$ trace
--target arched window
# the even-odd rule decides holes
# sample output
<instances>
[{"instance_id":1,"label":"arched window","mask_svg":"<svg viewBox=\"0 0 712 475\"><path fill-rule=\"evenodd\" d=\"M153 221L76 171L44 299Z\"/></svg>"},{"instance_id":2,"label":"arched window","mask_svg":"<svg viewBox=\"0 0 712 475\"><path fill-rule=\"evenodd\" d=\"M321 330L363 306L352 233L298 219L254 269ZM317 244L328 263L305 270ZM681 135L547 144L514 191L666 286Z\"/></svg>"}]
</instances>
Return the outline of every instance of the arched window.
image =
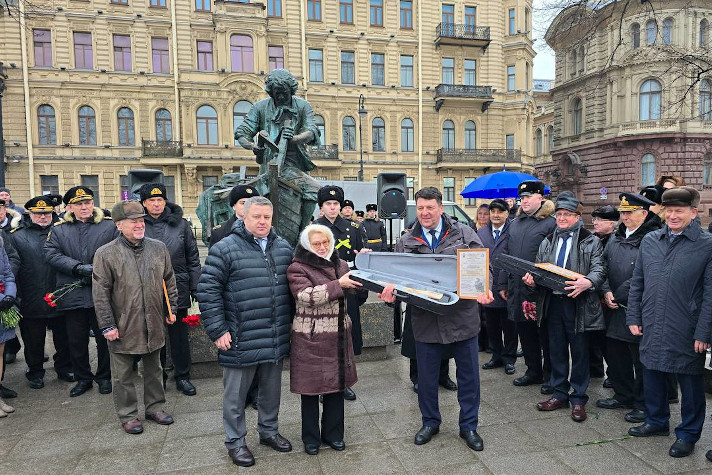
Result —
<instances>
[{"instance_id":1,"label":"arched window","mask_svg":"<svg viewBox=\"0 0 712 475\"><path fill-rule=\"evenodd\" d=\"M250 109L252 105L249 101L241 100L236 103L233 108L233 134L245 118ZM239 142L235 138L235 145L239 145Z\"/></svg>"},{"instance_id":2,"label":"arched window","mask_svg":"<svg viewBox=\"0 0 712 475\"><path fill-rule=\"evenodd\" d=\"M89 106L83 106L78 110L79 134L79 145L96 145L97 141L96 122L96 117L94 109Z\"/></svg>"},{"instance_id":3,"label":"arched window","mask_svg":"<svg viewBox=\"0 0 712 475\"><path fill-rule=\"evenodd\" d=\"M709 23L707 19L703 19L700 23L699 30L699 47L706 47L709 43Z\"/></svg>"},{"instance_id":4,"label":"arched window","mask_svg":"<svg viewBox=\"0 0 712 475\"><path fill-rule=\"evenodd\" d=\"M572 103L571 109L572 111L572 129L573 135L579 135L583 130L583 109L582 100L579 98L575 98Z\"/></svg>"},{"instance_id":5,"label":"arched window","mask_svg":"<svg viewBox=\"0 0 712 475\"><path fill-rule=\"evenodd\" d=\"M663 27L662 34L663 44L668 45L672 44L672 40L673 18L668 18L663 21Z\"/></svg>"},{"instance_id":6,"label":"arched window","mask_svg":"<svg viewBox=\"0 0 712 475\"><path fill-rule=\"evenodd\" d=\"M54 108L48 104L39 105L38 112L39 145L56 145L56 121Z\"/></svg>"},{"instance_id":7,"label":"arched window","mask_svg":"<svg viewBox=\"0 0 712 475\"><path fill-rule=\"evenodd\" d=\"M375 117L372 122L372 135L373 151L385 151L385 123L383 119L379 117Z\"/></svg>"},{"instance_id":8,"label":"arched window","mask_svg":"<svg viewBox=\"0 0 712 475\"><path fill-rule=\"evenodd\" d=\"M342 123L342 131L343 151L352 151L356 150L356 126L355 119L352 117L348 116L343 118Z\"/></svg>"},{"instance_id":9,"label":"arched window","mask_svg":"<svg viewBox=\"0 0 712 475\"><path fill-rule=\"evenodd\" d=\"M155 114L156 130L156 140L160 142L167 142L172 141L172 124L171 115L169 111L165 109L158 109Z\"/></svg>"},{"instance_id":10,"label":"arched window","mask_svg":"<svg viewBox=\"0 0 712 475\"><path fill-rule=\"evenodd\" d=\"M548 142L548 149L547 151L550 155L554 147L554 130L553 126L549 126L547 130Z\"/></svg>"},{"instance_id":11,"label":"arched window","mask_svg":"<svg viewBox=\"0 0 712 475\"><path fill-rule=\"evenodd\" d=\"M233 34L230 39L231 63L233 72L254 72L254 59L253 42L251 36L246 35Z\"/></svg>"},{"instance_id":12,"label":"arched window","mask_svg":"<svg viewBox=\"0 0 712 475\"><path fill-rule=\"evenodd\" d=\"M712 152L707 152L703 157L703 185L712 185Z\"/></svg>"},{"instance_id":13,"label":"arched window","mask_svg":"<svg viewBox=\"0 0 712 475\"><path fill-rule=\"evenodd\" d=\"M126 107L124 107L119 109L117 114L118 128L118 137L120 146L132 146L135 144L134 125L134 114L132 110Z\"/></svg>"},{"instance_id":14,"label":"arched window","mask_svg":"<svg viewBox=\"0 0 712 475\"><path fill-rule=\"evenodd\" d=\"M655 20L649 20L646 24L646 44L651 45L655 43L657 35L657 28L658 30L657 24Z\"/></svg>"},{"instance_id":15,"label":"arched window","mask_svg":"<svg viewBox=\"0 0 712 475\"><path fill-rule=\"evenodd\" d=\"M640 47L640 25L637 23L633 23L631 26L631 33L632 45L633 49L636 49Z\"/></svg>"},{"instance_id":16,"label":"arched window","mask_svg":"<svg viewBox=\"0 0 712 475\"><path fill-rule=\"evenodd\" d=\"M704 79L700 82L699 105L699 114L701 119L707 121L712 120L712 82L708 79Z\"/></svg>"},{"instance_id":17,"label":"arched window","mask_svg":"<svg viewBox=\"0 0 712 475\"><path fill-rule=\"evenodd\" d=\"M644 82L641 87L639 96L640 120L656 120L660 119L661 111L661 85L657 80L649 79Z\"/></svg>"},{"instance_id":18,"label":"arched window","mask_svg":"<svg viewBox=\"0 0 712 475\"><path fill-rule=\"evenodd\" d=\"M212 107L208 105L203 105L198 109L196 114L197 136L197 145L218 145L218 118L216 110Z\"/></svg>"},{"instance_id":19,"label":"arched window","mask_svg":"<svg viewBox=\"0 0 712 475\"><path fill-rule=\"evenodd\" d=\"M326 139L325 122L323 116L319 115L314 115L314 121L315 125L319 131L319 137L317 140L318 144L324 146Z\"/></svg>"},{"instance_id":20,"label":"arched window","mask_svg":"<svg viewBox=\"0 0 712 475\"><path fill-rule=\"evenodd\" d=\"M412 120L408 118L404 118L401 123L401 150L404 152L414 152L414 124Z\"/></svg>"},{"instance_id":21,"label":"arched window","mask_svg":"<svg viewBox=\"0 0 712 475\"><path fill-rule=\"evenodd\" d=\"M449 120L444 120L442 127L442 148L446 150L455 150L455 127L453 121Z\"/></svg>"},{"instance_id":22,"label":"arched window","mask_svg":"<svg viewBox=\"0 0 712 475\"><path fill-rule=\"evenodd\" d=\"M476 125L474 121L469 120L465 122L464 132L465 134L465 150L476 150Z\"/></svg>"},{"instance_id":23,"label":"arched window","mask_svg":"<svg viewBox=\"0 0 712 475\"><path fill-rule=\"evenodd\" d=\"M648 153L643 156L641 162L641 186L645 186L654 185L656 177L655 166L655 159L654 155Z\"/></svg>"},{"instance_id":24,"label":"arched window","mask_svg":"<svg viewBox=\"0 0 712 475\"><path fill-rule=\"evenodd\" d=\"M543 132L541 128L538 128L536 132L536 155L539 156L543 155Z\"/></svg>"}]
</instances>

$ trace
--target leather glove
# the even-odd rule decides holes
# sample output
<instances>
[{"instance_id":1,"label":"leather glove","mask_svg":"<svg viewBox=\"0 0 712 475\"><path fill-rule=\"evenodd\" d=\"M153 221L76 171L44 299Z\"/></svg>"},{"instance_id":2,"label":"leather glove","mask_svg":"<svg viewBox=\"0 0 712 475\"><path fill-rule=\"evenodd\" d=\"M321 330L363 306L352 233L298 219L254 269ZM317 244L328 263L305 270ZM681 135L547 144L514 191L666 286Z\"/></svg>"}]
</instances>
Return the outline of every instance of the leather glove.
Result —
<instances>
[{"instance_id":1,"label":"leather glove","mask_svg":"<svg viewBox=\"0 0 712 475\"><path fill-rule=\"evenodd\" d=\"M192 290L191 292L190 290L190 297L192 301L197 302L197 297L196 292L197 292L196 290Z\"/></svg>"},{"instance_id":2,"label":"leather glove","mask_svg":"<svg viewBox=\"0 0 712 475\"><path fill-rule=\"evenodd\" d=\"M16 298L8 295L1 300L0 301L0 310L6 310L11 308L15 305L16 301Z\"/></svg>"},{"instance_id":3,"label":"leather glove","mask_svg":"<svg viewBox=\"0 0 712 475\"><path fill-rule=\"evenodd\" d=\"M93 266L90 264L81 264L76 267L75 271L77 275L85 277L91 277L92 275Z\"/></svg>"}]
</instances>

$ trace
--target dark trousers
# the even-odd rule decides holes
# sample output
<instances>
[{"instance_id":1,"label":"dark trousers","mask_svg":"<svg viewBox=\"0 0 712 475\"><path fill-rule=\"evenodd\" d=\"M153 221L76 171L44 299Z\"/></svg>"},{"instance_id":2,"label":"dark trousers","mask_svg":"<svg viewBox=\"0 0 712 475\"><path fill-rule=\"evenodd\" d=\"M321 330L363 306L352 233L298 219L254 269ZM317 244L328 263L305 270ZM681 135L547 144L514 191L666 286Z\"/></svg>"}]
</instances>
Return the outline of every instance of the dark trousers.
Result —
<instances>
[{"instance_id":1,"label":"dark trousers","mask_svg":"<svg viewBox=\"0 0 712 475\"><path fill-rule=\"evenodd\" d=\"M4 350L2 356L3 360L3 364L2 373L0 377L0 380L3 380L7 364L6 361L6 356L9 354L14 354L18 353L21 348L21 345L18 337L16 336L5 343Z\"/></svg>"},{"instance_id":2,"label":"dark trousers","mask_svg":"<svg viewBox=\"0 0 712 475\"><path fill-rule=\"evenodd\" d=\"M489 331L487 322L482 307L478 305L478 317L480 320L480 331L478 335L478 347L479 351L486 351L490 348L489 341Z\"/></svg>"},{"instance_id":3,"label":"dark trousers","mask_svg":"<svg viewBox=\"0 0 712 475\"><path fill-rule=\"evenodd\" d=\"M66 326L71 362L75 377L78 381L105 380L111 380L110 361L107 342L98 327L96 316L93 308L68 310L63 313L66 318ZM89 353L88 349L90 329L93 330L97 352L98 363L96 373L92 373L89 360Z\"/></svg>"},{"instance_id":4,"label":"dark trousers","mask_svg":"<svg viewBox=\"0 0 712 475\"><path fill-rule=\"evenodd\" d=\"M548 320L548 328L551 364L551 374L550 385L555 388L554 397L561 400L568 400L575 404L587 404L588 398L586 393L590 380L588 340L585 332L576 332L576 302L572 298L552 294L550 298L546 316ZM570 352L571 365L569 365L569 354ZM573 392L569 395L571 388Z\"/></svg>"},{"instance_id":5,"label":"dark trousers","mask_svg":"<svg viewBox=\"0 0 712 475\"><path fill-rule=\"evenodd\" d=\"M439 375L439 382L442 383L446 381L449 377L449 359L442 359L440 364ZM409 372L411 382L415 385L418 381L418 366L416 357L409 360L410 364L410 368Z\"/></svg>"},{"instance_id":6,"label":"dark trousers","mask_svg":"<svg viewBox=\"0 0 712 475\"><path fill-rule=\"evenodd\" d=\"M446 344L415 342L418 370L418 400L424 426L438 427L441 422L438 400L438 380L444 347L449 346L453 352L456 365L456 377L458 388L458 401L460 406L459 423L460 429L466 431L476 430L478 423L478 414L480 402L479 366L478 360L478 341L476 336L467 340Z\"/></svg>"},{"instance_id":7,"label":"dark trousers","mask_svg":"<svg viewBox=\"0 0 712 475\"><path fill-rule=\"evenodd\" d=\"M639 354L638 350L639 344L627 342L611 338L607 338L608 372L610 377L614 382L614 398L624 404L633 404L636 409L645 410L643 390L643 368L640 362Z\"/></svg>"},{"instance_id":8,"label":"dark trousers","mask_svg":"<svg viewBox=\"0 0 712 475\"><path fill-rule=\"evenodd\" d=\"M508 312L506 307L499 308L493 307L480 307L483 312L488 330L489 347L492 349L492 360L496 362L502 362L506 364L514 364L516 361L516 354L518 341L514 322L508 318Z\"/></svg>"},{"instance_id":9,"label":"dark trousers","mask_svg":"<svg viewBox=\"0 0 712 475\"><path fill-rule=\"evenodd\" d=\"M301 395L301 402L302 438L304 445L317 446L321 445L321 439L332 442L343 441L344 435L344 400L342 392L323 395L323 409L321 421L321 429L319 422L319 396Z\"/></svg>"},{"instance_id":10,"label":"dark trousers","mask_svg":"<svg viewBox=\"0 0 712 475\"><path fill-rule=\"evenodd\" d=\"M44 356L46 333L47 329L51 329L55 350L54 359L54 368L57 373L70 373L72 370L65 318L62 314L53 318L22 318L19 323L24 345L24 355L28 369L26 373L27 379L40 379L45 377L44 362Z\"/></svg>"},{"instance_id":11,"label":"dark trousers","mask_svg":"<svg viewBox=\"0 0 712 475\"><path fill-rule=\"evenodd\" d=\"M356 355L360 355L362 350L363 343L362 336L362 331L360 315L360 306L363 302L361 301L362 296L358 294L351 294L351 293L346 296L347 312L352 321L352 338L354 353Z\"/></svg>"},{"instance_id":12,"label":"dark trousers","mask_svg":"<svg viewBox=\"0 0 712 475\"><path fill-rule=\"evenodd\" d=\"M177 381L190 378L191 358L188 330L188 326L181 320L188 315L188 309L178 309L176 315L176 321L171 325L167 325L167 334L169 339L171 355L174 368L174 379ZM161 349L160 358L162 367L165 368L166 362L166 345Z\"/></svg>"},{"instance_id":13,"label":"dark trousers","mask_svg":"<svg viewBox=\"0 0 712 475\"><path fill-rule=\"evenodd\" d=\"M691 443L697 442L700 438L705 416L706 403L704 388L704 379L703 375L676 374L681 393L681 422L675 429L676 437ZM655 427L668 427L670 414L668 398L669 378L669 373L646 369L644 371L645 384L644 389L648 417L646 422Z\"/></svg>"},{"instance_id":14,"label":"dark trousers","mask_svg":"<svg viewBox=\"0 0 712 475\"><path fill-rule=\"evenodd\" d=\"M592 377L603 377L607 375L604 369L604 358L607 364L608 362L606 353L607 345L606 330L598 330L594 331L586 332L589 342L589 363L590 373Z\"/></svg>"},{"instance_id":15,"label":"dark trousers","mask_svg":"<svg viewBox=\"0 0 712 475\"><path fill-rule=\"evenodd\" d=\"M551 367L549 351L549 341L546 328L547 324L546 320L542 322L540 327L536 321L526 320L528 321L515 322L515 326L524 355L524 360L527 367L526 374L538 379L542 379L546 385L550 379Z\"/></svg>"}]
</instances>

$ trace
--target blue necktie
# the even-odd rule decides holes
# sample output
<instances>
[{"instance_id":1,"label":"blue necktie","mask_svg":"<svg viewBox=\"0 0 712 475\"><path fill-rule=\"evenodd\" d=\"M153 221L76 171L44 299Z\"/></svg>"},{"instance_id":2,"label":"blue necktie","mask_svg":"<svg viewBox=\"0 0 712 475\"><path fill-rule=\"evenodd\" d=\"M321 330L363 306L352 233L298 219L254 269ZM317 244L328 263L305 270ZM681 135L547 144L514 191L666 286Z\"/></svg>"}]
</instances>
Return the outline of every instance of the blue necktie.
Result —
<instances>
[{"instance_id":1,"label":"blue necktie","mask_svg":"<svg viewBox=\"0 0 712 475\"><path fill-rule=\"evenodd\" d=\"M566 259L566 253L567 243L571 235L568 234L564 236L561 236L562 244L557 258L556 265L560 267L564 267Z\"/></svg>"},{"instance_id":2,"label":"blue necktie","mask_svg":"<svg viewBox=\"0 0 712 475\"><path fill-rule=\"evenodd\" d=\"M437 241L436 234L437 234L436 230L430 230L429 233L431 236L431 249L435 249L437 246Z\"/></svg>"},{"instance_id":3,"label":"blue necktie","mask_svg":"<svg viewBox=\"0 0 712 475\"><path fill-rule=\"evenodd\" d=\"M494 239L495 243L497 242L500 236L500 230L494 230Z\"/></svg>"}]
</instances>

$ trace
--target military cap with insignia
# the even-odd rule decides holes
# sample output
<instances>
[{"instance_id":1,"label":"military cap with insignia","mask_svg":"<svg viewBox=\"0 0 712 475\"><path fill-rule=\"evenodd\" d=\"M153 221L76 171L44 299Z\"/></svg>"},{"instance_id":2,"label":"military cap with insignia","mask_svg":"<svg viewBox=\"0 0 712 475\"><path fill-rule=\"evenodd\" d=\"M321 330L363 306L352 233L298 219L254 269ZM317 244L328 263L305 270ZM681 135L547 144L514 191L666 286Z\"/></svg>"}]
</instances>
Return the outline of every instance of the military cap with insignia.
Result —
<instances>
[{"instance_id":1,"label":"military cap with insignia","mask_svg":"<svg viewBox=\"0 0 712 475\"><path fill-rule=\"evenodd\" d=\"M496 209L498 209L504 212L509 212L509 206L505 200L498 198L491 201L488 206L489 210Z\"/></svg>"},{"instance_id":2,"label":"military cap with insignia","mask_svg":"<svg viewBox=\"0 0 712 475\"><path fill-rule=\"evenodd\" d=\"M366 211L377 211L377 205L375 204L367 204L366 207Z\"/></svg>"},{"instance_id":3,"label":"military cap with insignia","mask_svg":"<svg viewBox=\"0 0 712 475\"><path fill-rule=\"evenodd\" d=\"M674 188L665 191L662 196L662 205L666 207L670 206L693 207L695 208L699 206L700 200L700 193L694 188L686 186Z\"/></svg>"},{"instance_id":4,"label":"military cap with insignia","mask_svg":"<svg viewBox=\"0 0 712 475\"><path fill-rule=\"evenodd\" d=\"M591 214L592 217L607 220L614 221L618 221L620 217L618 210L614 206L610 205L606 205L595 209Z\"/></svg>"},{"instance_id":5,"label":"military cap with insignia","mask_svg":"<svg viewBox=\"0 0 712 475\"><path fill-rule=\"evenodd\" d=\"M260 196L253 186L247 185L237 185L230 190L229 199L229 204L231 208L241 199L246 198L250 198L256 196Z\"/></svg>"},{"instance_id":6,"label":"military cap with insignia","mask_svg":"<svg viewBox=\"0 0 712 475\"><path fill-rule=\"evenodd\" d=\"M335 200L339 202L343 207L344 199L344 193L342 188L338 186L331 185L327 185L319 189L317 198L319 207L321 207L325 201Z\"/></svg>"},{"instance_id":7,"label":"military cap with insignia","mask_svg":"<svg viewBox=\"0 0 712 475\"><path fill-rule=\"evenodd\" d=\"M617 209L620 212L634 211L640 209L649 210L650 206L655 206L656 203L647 198L641 194L625 192L619 195L620 203Z\"/></svg>"},{"instance_id":8,"label":"military cap with insignia","mask_svg":"<svg viewBox=\"0 0 712 475\"><path fill-rule=\"evenodd\" d=\"M353 201L347 199L345 200L344 200L342 205L342 209L346 207L351 207L353 210L355 207Z\"/></svg>"},{"instance_id":9,"label":"military cap with insignia","mask_svg":"<svg viewBox=\"0 0 712 475\"><path fill-rule=\"evenodd\" d=\"M662 195L666 189L659 185L652 185L643 188L639 194L643 196L654 203L660 205L662 201Z\"/></svg>"},{"instance_id":10,"label":"military cap with insignia","mask_svg":"<svg viewBox=\"0 0 712 475\"><path fill-rule=\"evenodd\" d=\"M365 215L364 211L360 210L356 210L358 211L355 211L356 216L360 217L364 217Z\"/></svg>"},{"instance_id":11,"label":"military cap with insignia","mask_svg":"<svg viewBox=\"0 0 712 475\"><path fill-rule=\"evenodd\" d=\"M47 201L51 202L53 206L60 206L62 203L62 196L57 194L45 194L44 196Z\"/></svg>"},{"instance_id":12,"label":"military cap with insignia","mask_svg":"<svg viewBox=\"0 0 712 475\"><path fill-rule=\"evenodd\" d=\"M139 190L139 194L141 202L151 198L160 197L167 201L167 193L166 188L163 184L159 183L149 183L143 185Z\"/></svg>"},{"instance_id":13,"label":"military cap with insignia","mask_svg":"<svg viewBox=\"0 0 712 475\"><path fill-rule=\"evenodd\" d=\"M25 203L24 208L30 212L35 213L52 213L54 210L55 202L50 200L47 196L38 196L33 198L32 198Z\"/></svg>"},{"instance_id":14,"label":"military cap with insignia","mask_svg":"<svg viewBox=\"0 0 712 475\"><path fill-rule=\"evenodd\" d=\"M65 205L78 203L85 200L93 200L93 191L89 188L85 186L76 186L71 188L67 191L63 197L63 201Z\"/></svg>"},{"instance_id":15,"label":"military cap with insignia","mask_svg":"<svg viewBox=\"0 0 712 475\"><path fill-rule=\"evenodd\" d=\"M527 196L534 194L545 195L545 186L543 182L536 180L529 180L523 182L519 184L518 189L518 193L520 197Z\"/></svg>"}]
</instances>

